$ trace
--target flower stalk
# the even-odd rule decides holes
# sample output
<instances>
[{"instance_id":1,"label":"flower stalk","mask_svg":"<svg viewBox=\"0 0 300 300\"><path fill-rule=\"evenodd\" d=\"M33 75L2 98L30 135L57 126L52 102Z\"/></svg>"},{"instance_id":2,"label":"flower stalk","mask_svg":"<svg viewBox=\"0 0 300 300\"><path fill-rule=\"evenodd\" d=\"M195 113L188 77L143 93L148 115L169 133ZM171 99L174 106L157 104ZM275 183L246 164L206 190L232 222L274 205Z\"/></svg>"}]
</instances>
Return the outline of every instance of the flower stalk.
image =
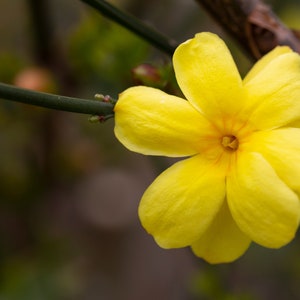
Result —
<instances>
[{"instance_id":1,"label":"flower stalk","mask_svg":"<svg viewBox=\"0 0 300 300\"><path fill-rule=\"evenodd\" d=\"M172 56L177 46L177 43L139 20L133 16L118 9L118 8L103 0L80 0L88 4L97 10L102 14L117 23L126 28L130 30L144 39L154 46L171 56Z\"/></svg>"},{"instance_id":2,"label":"flower stalk","mask_svg":"<svg viewBox=\"0 0 300 300\"><path fill-rule=\"evenodd\" d=\"M98 100L94 100L70 97L58 95L39 92L25 89L2 83L0 83L0 98L7 100L29 104L52 109L77 113L88 114L96 115L105 117L113 115L113 110L114 104L110 102L103 102Z\"/></svg>"}]
</instances>

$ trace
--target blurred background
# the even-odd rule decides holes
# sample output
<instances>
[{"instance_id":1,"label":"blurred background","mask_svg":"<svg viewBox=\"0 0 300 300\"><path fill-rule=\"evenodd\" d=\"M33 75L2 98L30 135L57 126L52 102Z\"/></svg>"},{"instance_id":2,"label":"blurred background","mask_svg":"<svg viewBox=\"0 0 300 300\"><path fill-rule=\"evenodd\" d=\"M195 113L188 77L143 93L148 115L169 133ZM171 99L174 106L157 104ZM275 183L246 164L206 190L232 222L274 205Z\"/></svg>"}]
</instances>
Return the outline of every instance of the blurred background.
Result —
<instances>
[{"instance_id":1,"label":"blurred background","mask_svg":"<svg viewBox=\"0 0 300 300\"><path fill-rule=\"evenodd\" d=\"M282 250L271 250L252 245L244 256L233 264L210 265L193 255L189 249L164 250L159 248L148 234L142 229L137 216L137 209L142 193L158 174L173 162L169 159L144 156L129 152L114 137L112 119L103 124L88 123L88 116L44 109L2 100L0 104L0 300L119 300L142 300L245 299L300 299L300 236ZM169 57L126 30L115 24L78 0L0 0L0 81L42 91L77 97L92 98L96 92L116 97L123 89L141 82L135 67L142 65L142 69L154 74L149 83L176 94L176 87ZM227 42L243 75L251 67L250 61L193 0L155 0L149 1L127 0L115 0L110 2L142 20L180 43L201 31L218 32ZM295 28L300 28L300 5L298 0L268 1L285 23Z\"/></svg>"}]
</instances>

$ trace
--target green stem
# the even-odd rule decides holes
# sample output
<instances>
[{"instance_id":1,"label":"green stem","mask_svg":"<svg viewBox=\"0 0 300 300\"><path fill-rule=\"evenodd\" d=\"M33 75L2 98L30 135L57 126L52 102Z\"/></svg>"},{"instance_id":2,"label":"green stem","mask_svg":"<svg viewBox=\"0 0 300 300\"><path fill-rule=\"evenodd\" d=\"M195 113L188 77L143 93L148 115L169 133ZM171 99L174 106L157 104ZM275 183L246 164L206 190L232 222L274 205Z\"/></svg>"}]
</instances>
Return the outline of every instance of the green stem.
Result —
<instances>
[{"instance_id":1,"label":"green stem","mask_svg":"<svg viewBox=\"0 0 300 300\"><path fill-rule=\"evenodd\" d=\"M103 0L81 0L96 9L105 16L111 19L130 30L141 37L149 42L153 45L166 53L171 56L172 56L177 46L177 43L163 35L139 20L133 16L122 11L118 9L114 6L107 2Z\"/></svg>"},{"instance_id":2,"label":"green stem","mask_svg":"<svg viewBox=\"0 0 300 300\"><path fill-rule=\"evenodd\" d=\"M113 115L113 109L114 105L112 103L102 102L98 100L91 100L69 97L45 93L39 92L34 91L16 87L11 85L0 83L0 98L13 101L39 106L47 108L71 112L86 114L92 114L102 116L109 116Z\"/></svg>"}]
</instances>

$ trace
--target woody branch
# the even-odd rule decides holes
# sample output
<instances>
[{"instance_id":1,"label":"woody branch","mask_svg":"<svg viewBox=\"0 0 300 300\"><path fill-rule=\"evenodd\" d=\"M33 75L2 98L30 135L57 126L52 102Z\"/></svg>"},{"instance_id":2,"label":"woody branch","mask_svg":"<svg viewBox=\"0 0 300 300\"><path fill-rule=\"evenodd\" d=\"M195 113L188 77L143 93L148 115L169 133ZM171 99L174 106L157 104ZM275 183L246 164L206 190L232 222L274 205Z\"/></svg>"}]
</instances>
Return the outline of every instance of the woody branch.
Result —
<instances>
[{"instance_id":1,"label":"woody branch","mask_svg":"<svg viewBox=\"0 0 300 300\"><path fill-rule=\"evenodd\" d=\"M256 60L278 45L288 45L295 51L300 53L300 36L299 32L292 30L285 26L275 14L270 7L260 0L196 0L221 26L226 31L237 40L250 56Z\"/></svg>"}]
</instances>

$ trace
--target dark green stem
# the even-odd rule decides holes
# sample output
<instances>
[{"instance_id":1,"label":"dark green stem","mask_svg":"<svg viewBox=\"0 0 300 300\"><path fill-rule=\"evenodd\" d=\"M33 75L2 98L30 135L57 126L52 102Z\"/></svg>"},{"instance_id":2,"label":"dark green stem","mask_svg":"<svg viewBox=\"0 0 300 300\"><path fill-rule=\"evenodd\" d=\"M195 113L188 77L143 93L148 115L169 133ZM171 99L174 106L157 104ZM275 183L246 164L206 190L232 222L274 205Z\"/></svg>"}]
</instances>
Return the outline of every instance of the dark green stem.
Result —
<instances>
[{"instance_id":1,"label":"dark green stem","mask_svg":"<svg viewBox=\"0 0 300 300\"><path fill-rule=\"evenodd\" d=\"M121 25L125 27L149 42L154 46L158 48L166 53L171 56L172 56L177 46L177 43L158 32L152 28L146 25L142 22L133 16L122 11L118 9L114 6L107 2L103 0L80 0L88 4L97 10L105 16L111 19Z\"/></svg>"},{"instance_id":2,"label":"dark green stem","mask_svg":"<svg viewBox=\"0 0 300 300\"><path fill-rule=\"evenodd\" d=\"M90 100L63 96L45 93L38 92L21 88L16 87L11 85L0 83L0 98L13 101L34 105L57 110L79 113L86 114L90 114L102 116L109 116L113 115L113 109L114 105L112 103L102 102L98 100Z\"/></svg>"}]
</instances>

